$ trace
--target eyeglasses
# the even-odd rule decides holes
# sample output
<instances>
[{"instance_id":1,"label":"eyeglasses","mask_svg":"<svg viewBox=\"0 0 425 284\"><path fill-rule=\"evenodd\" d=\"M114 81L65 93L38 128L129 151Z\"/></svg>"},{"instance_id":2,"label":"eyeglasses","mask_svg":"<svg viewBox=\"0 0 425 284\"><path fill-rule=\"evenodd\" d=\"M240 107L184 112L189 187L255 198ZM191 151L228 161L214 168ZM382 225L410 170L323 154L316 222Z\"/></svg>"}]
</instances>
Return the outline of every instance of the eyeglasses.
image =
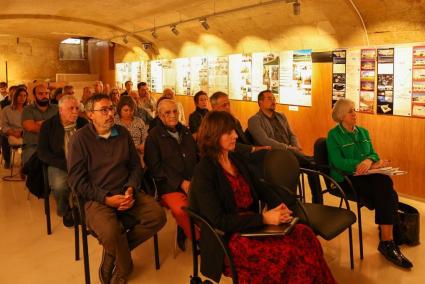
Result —
<instances>
[{"instance_id":1,"label":"eyeglasses","mask_svg":"<svg viewBox=\"0 0 425 284\"><path fill-rule=\"evenodd\" d=\"M166 111L163 113L166 117L176 116L177 117L179 113L177 109L172 110Z\"/></svg>"},{"instance_id":2,"label":"eyeglasses","mask_svg":"<svg viewBox=\"0 0 425 284\"><path fill-rule=\"evenodd\" d=\"M113 115L116 111L116 110L115 106L109 106L111 107L107 107L95 110L94 108L92 111L98 111L103 115L107 115L110 111Z\"/></svg>"}]
</instances>

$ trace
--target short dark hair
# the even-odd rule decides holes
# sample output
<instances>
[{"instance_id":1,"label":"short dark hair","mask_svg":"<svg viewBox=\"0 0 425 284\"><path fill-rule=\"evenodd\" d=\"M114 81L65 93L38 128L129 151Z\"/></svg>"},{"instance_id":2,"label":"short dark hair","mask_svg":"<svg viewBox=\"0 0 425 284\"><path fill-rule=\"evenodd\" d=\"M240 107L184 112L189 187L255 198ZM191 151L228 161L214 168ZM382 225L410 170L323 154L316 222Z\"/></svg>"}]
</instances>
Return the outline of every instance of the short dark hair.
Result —
<instances>
[{"instance_id":1,"label":"short dark hair","mask_svg":"<svg viewBox=\"0 0 425 284\"><path fill-rule=\"evenodd\" d=\"M259 102L264 100L264 97L265 93L272 93L273 95L272 91L267 89L268 90L265 90L261 91L258 95L257 102L258 100L258 105L259 103Z\"/></svg>"},{"instance_id":2,"label":"short dark hair","mask_svg":"<svg viewBox=\"0 0 425 284\"><path fill-rule=\"evenodd\" d=\"M136 109L136 105L133 98L129 96L122 96L119 101L117 105L117 113L120 118L121 116L121 111L124 106L126 106L130 107L133 111Z\"/></svg>"},{"instance_id":3,"label":"short dark hair","mask_svg":"<svg viewBox=\"0 0 425 284\"><path fill-rule=\"evenodd\" d=\"M212 111L207 113L205 117L202 121L198 131L197 137L197 141L201 156L204 157L208 157L217 160L219 155L221 151L221 147L219 142L222 135L228 133L236 129L237 124L236 120L230 113L223 111Z\"/></svg>"},{"instance_id":4,"label":"short dark hair","mask_svg":"<svg viewBox=\"0 0 425 284\"><path fill-rule=\"evenodd\" d=\"M143 87L147 85L147 83L145 82L140 82L137 84L137 88L138 90Z\"/></svg>"},{"instance_id":5,"label":"short dark hair","mask_svg":"<svg viewBox=\"0 0 425 284\"><path fill-rule=\"evenodd\" d=\"M131 80L127 80L127 82L126 80L124 85L127 85L127 83L132 83L132 81Z\"/></svg>"},{"instance_id":6,"label":"short dark hair","mask_svg":"<svg viewBox=\"0 0 425 284\"><path fill-rule=\"evenodd\" d=\"M0 88L7 88L8 86L9 85L5 82L0 82Z\"/></svg>"},{"instance_id":7,"label":"short dark hair","mask_svg":"<svg viewBox=\"0 0 425 284\"><path fill-rule=\"evenodd\" d=\"M210 100L211 105L214 106L217 104L217 100L222 97L227 97L229 96L225 93L221 91L216 91L218 92L213 93L213 95L211 95Z\"/></svg>"},{"instance_id":8,"label":"short dark hair","mask_svg":"<svg viewBox=\"0 0 425 284\"><path fill-rule=\"evenodd\" d=\"M59 94L60 96L63 92L63 88L59 87L61 88L56 88L53 93L52 99L56 99Z\"/></svg>"},{"instance_id":9,"label":"short dark hair","mask_svg":"<svg viewBox=\"0 0 425 284\"><path fill-rule=\"evenodd\" d=\"M93 111L94 105L95 103L100 101L104 99L111 101L111 99L108 95L100 93L98 93L88 98L84 106L86 111Z\"/></svg>"},{"instance_id":10,"label":"short dark hair","mask_svg":"<svg viewBox=\"0 0 425 284\"><path fill-rule=\"evenodd\" d=\"M198 91L194 96L194 101L196 105L198 104L200 96L204 95L207 96L207 93L201 90L202 91Z\"/></svg>"}]
</instances>

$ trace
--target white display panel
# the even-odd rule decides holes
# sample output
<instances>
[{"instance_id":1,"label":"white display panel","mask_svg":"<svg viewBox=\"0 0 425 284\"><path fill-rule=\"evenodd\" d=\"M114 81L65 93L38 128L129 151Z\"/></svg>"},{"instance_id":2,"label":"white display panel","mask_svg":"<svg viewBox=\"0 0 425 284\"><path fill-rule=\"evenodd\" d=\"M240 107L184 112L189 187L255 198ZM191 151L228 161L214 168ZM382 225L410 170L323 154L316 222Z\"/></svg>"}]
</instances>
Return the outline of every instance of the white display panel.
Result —
<instances>
[{"instance_id":1,"label":"white display panel","mask_svg":"<svg viewBox=\"0 0 425 284\"><path fill-rule=\"evenodd\" d=\"M162 73L163 79L162 83L163 85L163 89L169 88L174 90L175 92L176 88L176 71L175 60L163 59L165 60L161 60L162 68Z\"/></svg>"},{"instance_id":2,"label":"white display panel","mask_svg":"<svg viewBox=\"0 0 425 284\"><path fill-rule=\"evenodd\" d=\"M245 54L235 54L229 56L229 98L236 100L243 100L252 101L252 90L251 86L252 78L251 79L252 60L251 55Z\"/></svg>"},{"instance_id":3,"label":"white display panel","mask_svg":"<svg viewBox=\"0 0 425 284\"><path fill-rule=\"evenodd\" d=\"M193 57L195 58L190 58L190 63L191 85L191 95L193 95L200 91L208 92L208 58L206 57Z\"/></svg>"},{"instance_id":4,"label":"white display panel","mask_svg":"<svg viewBox=\"0 0 425 284\"><path fill-rule=\"evenodd\" d=\"M357 112L359 109L359 105L360 83L360 49L353 50L355 49L347 50L346 69L346 93L345 98L352 100L355 104L355 108Z\"/></svg>"},{"instance_id":5,"label":"white display panel","mask_svg":"<svg viewBox=\"0 0 425 284\"><path fill-rule=\"evenodd\" d=\"M395 48L394 67L394 110L393 115L411 116L412 84L412 47L399 47Z\"/></svg>"},{"instance_id":6,"label":"white display panel","mask_svg":"<svg viewBox=\"0 0 425 284\"><path fill-rule=\"evenodd\" d=\"M227 93L229 92L229 69L228 71L229 65L228 58L229 57L225 56L220 57L208 57L208 74L209 88L208 92L211 96L214 92L221 91Z\"/></svg>"},{"instance_id":7,"label":"white display panel","mask_svg":"<svg viewBox=\"0 0 425 284\"><path fill-rule=\"evenodd\" d=\"M154 60L150 62L151 67L150 70L151 77L150 75L151 81L150 80L151 89L152 91L158 93L162 93L163 89L163 77L162 64L160 60Z\"/></svg>"},{"instance_id":8,"label":"white display panel","mask_svg":"<svg viewBox=\"0 0 425 284\"><path fill-rule=\"evenodd\" d=\"M181 95L190 95L191 91L191 80L190 59L188 58L179 58L174 60L175 67L176 73L176 94Z\"/></svg>"}]
</instances>

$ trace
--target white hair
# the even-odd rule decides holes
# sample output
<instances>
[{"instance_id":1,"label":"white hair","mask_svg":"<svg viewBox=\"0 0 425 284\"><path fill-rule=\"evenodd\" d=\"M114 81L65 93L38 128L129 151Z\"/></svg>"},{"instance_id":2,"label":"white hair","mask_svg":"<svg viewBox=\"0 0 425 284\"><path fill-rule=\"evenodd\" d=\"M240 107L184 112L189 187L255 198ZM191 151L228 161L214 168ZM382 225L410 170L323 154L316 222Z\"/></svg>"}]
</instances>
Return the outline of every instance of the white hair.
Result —
<instances>
[{"instance_id":1,"label":"white hair","mask_svg":"<svg viewBox=\"0 0 425 284\"><path fill-rule=\"evenodd\" d=\"M59 100L58 105L59 106L57 107L62 108L64 104L68 101L73 100L77 102L78 104L78 101L76 97L72 95L65 95Z\"/></svg>"},{"instance_id":2,"label":"white hair","mask_svg":"<svg viewBox=\"0 0 425 284\"><path fill-rule=\"evenodd\" d=\"M335 104L333 108L332 114L332 118L335 122L340 123L341 123L344 118L350 111L354 106L354 102L348 99L341 98L343 99L339 99Z\"/></svg>"},{"instance_id":3,"label":"white hair","mask_svg":"<svg viewBox=\"0 0 425 284\"><path fill-rule=\"evenodd\" d=\"M158 103L157 108L157 110L158 114L162 114L162 109L165 103L171 103L175 105L177 108L177 104L174 100L168 99L163 99Z\"/></svg>"}]
</instances>

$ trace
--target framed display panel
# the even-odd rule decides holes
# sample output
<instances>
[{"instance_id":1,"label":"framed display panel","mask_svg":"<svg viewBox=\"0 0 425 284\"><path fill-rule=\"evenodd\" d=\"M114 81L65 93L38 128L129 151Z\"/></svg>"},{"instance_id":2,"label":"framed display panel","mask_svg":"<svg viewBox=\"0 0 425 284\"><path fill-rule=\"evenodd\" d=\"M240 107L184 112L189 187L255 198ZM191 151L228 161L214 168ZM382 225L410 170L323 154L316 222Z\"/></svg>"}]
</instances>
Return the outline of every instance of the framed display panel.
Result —
<instances>
[{"instance_id":1,"label":"framed display panel","mask_svg":"<svg viewBox=\"0 0 425 284\"><path fill-rule=\"evenodd\" d=\"M377 51L377 109L377 114L386 114L391 115L394 111L393 100L394 102L394 48L378 48Z\"/></svg>"},{"instance_id":2,"label":"framed display panel","mask_svg":"<svg viewBox=\"0 0 425 284\"><path fill-rule=\"evenodd\" d=\"M227 56L221 56L219 57L208 57L208 79L209 85L208 92L211 96L215 92L220 91L224 92L228 94L229 90L229 61Z\"/></svg>"},{"instance_id":3,"label":"framed display panel","mask_svg":"<svg viewBox=\"0 0 425 284\"><path fill-rule=\"evenodd\" d=\"M190 64L191 86L191 95L193 95L200 91L208 92L208 58L206 57L193 57L195 58L190 58Z\"/></svg>"},{"instance_id":4,"label":"framed display panel","mask_svg":"<svg viewBox=\"0 0 425 284\"><path fill-rule=\"evenodd\" d=\"M229 95L230 99L236 100L240 100L251 101L252 99L252 56L248 54L235 54L229 56Z\"/></svg>"},{"instance_id":5,"label":"framed display panel","mask_svg":"<svg viewBox=\"0 0 425 284\"><path fill-rule=\"evenodd\" d=\"M374 113L375 98L376 64L376 49L361 49L360 68L360 85L359 108L359 112L370 113Z\"/></svg>"},{"instance_id":6,"label":"framed display panel","mask_svg":"<svg viewBox=\"0 0 425 284\"><path fill-rule=\"evenodd\" d=\"M332 105L334 105L336 101L341 98L345 98L346 90L346 54L347 54L346 50L336 50L332 52Z\"/></svg>"},{"instance_id":7,"label":"framed display panel","mask_svg":"<svg viewBox=\"0 0 425 284\"><path fill-rule=\"evenodd\" d=\"M416 117L420 117L425 118L425 46L413 46L412 78L412 116Z\"/></svg>"}]
</instances>

